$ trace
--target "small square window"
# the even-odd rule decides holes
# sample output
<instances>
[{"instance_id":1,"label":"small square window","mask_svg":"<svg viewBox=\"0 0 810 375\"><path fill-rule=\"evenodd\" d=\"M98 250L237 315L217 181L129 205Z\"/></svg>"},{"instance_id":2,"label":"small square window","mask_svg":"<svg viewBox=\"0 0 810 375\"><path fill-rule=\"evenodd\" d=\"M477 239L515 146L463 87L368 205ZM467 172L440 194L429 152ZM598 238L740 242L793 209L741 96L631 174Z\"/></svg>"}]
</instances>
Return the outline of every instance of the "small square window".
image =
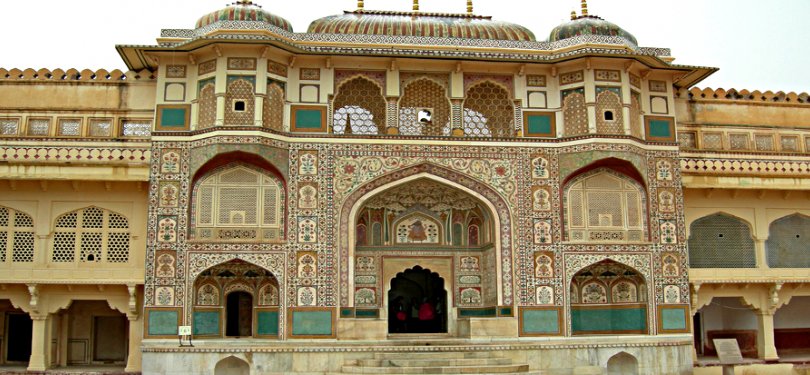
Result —
<instances>
[{"instance_id":1,"label":"small square window","mask_svg":"<svg viewBox=\"0 0 810 375\"><path fill-rule=\"evenodd\" d=\"M609 110L607 111L605 111L603 115L605 121L614 121L615 119L614 112Z\"/></svg>"},{"instance_id":2,"label":"small square window","mask_svg":"<svg viewBox=\"0 0 810 375\"><path fill-rule=\"evenodd\" d=\"M235 100L233 103L233 111L236 112L242 112L246 111L246 104L244 100Z\"/></svg>"}]
</instances>

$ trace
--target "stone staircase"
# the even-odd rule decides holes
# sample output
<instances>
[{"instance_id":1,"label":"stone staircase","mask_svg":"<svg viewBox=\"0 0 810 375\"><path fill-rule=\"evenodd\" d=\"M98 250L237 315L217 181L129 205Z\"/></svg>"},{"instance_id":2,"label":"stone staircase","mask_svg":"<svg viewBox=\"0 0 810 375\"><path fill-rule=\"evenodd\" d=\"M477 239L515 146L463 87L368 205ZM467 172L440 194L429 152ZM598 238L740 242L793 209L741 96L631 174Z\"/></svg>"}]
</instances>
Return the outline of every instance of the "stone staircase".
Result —
<instances>
[{"instance_id":1,"label":"stone staircase","mask_svg":"<svg viewBox=\"0 0 810 375\"><path fill-rule=\"evenodd\" d=\"M474 352L464 351L404 351L400 352L394 352L374 353L373 358L348 361L342 368L342 374L507 374L525 374L539 375L541 372L529 372L529 364L515 364L510 358L505 358L497 352L483 351Z\"/></svg>"}]
</instances>

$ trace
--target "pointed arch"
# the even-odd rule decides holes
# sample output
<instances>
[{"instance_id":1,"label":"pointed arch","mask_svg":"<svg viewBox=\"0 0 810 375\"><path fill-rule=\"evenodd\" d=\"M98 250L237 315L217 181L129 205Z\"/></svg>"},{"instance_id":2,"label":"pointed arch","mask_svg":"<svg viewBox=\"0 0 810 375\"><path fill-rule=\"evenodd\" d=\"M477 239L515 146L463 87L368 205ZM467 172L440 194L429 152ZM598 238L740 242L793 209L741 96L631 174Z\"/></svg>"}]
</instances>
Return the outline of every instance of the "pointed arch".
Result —
<instances>
[{"instance_id":1,"label":"pointed arch","mask_svg":"<svg viewBox=\"0 0 810 375\"><path fill-rule=\"evenodd\" d=\"M511 137L515 136L514 123L514 104L512 100L512 94L502 85L491 80L487 79L476 83L468 88L465 93L465 99L463 103L463 123L465 136L472 137Z\"/></svg>"},{"instance_id":2,"label":"pointed arch","mask_svg":"<svg viewBox=\"0 0 810 375\"><path fill-rule=\"evenodd\" d=\"M34 261L35 251L35 240L34 221L31 215L19 210L4 206L0 206L0 264L9 261L15 263L26 263Z\"/></svg>"},{"instance_id":3,"label":"pointed arch","mask_svg":"<svg viewBox=\"0 0 810 375\"><path fill-rule=\"evenodd\" d=\"M386 121L386 102L383 88L373 80L363 75L359 75L344 81L337 87L332 103L333 114L332 119L332 131L336 134L355 134L372 135L383 134Z\"/></svg>"},{"instance_id":4,"label":"pointed arch","mask_svg":"<svg viewBox=\"0 0 810 375\"><path fill-rule=\"evenodd\" d=\"M607 362L607 369L608 375L636 375L639 373L638 364L638 360L632 355L626 352L620 352L610 358Z\"/></svg>"},{"instance_id":5,"label":"pointed arch","mask_svg":"<svg viewBox=\"0 0 810 375\"><path fill-rule=\"evenodd\" d=\"M488 210L494 223L501 223L494 232L493 242L496 249L497 269L496 267L497 279L503 282L497 285L497 299L499 304L511 305L514 298L511 232L511 218L510 205L497 191L467 175L429 163L425 163L394 171L376 178L359 187L344 200L340 208L337 233L349 234L339 237L338 244L340 277L339 292L341 306L351 306L353 299L350 283L354 276L354 265L348 261L354 258L355 246L355 231L350 229L350 223L354 223L361 208L368 199L387 189L422 178L433 180L459 189L478 199Z\"/></svg>"},{"instance_id":6,"label":"pointed arch","mask_svg":"<svg viewBox=\"0 0 810 375\"><path fill-rule=\"evenodd\" d=\"M250 365L245 360L238 358L234 356L229 356L216 363L214 370L214 375L250 375Z\"/></svg>"},{"instance_id":7,"label":"pointed arch","mask_svg":"<svg viewBox=\"0 0 810 375\"><path fill-rule=\"evenodd\" d=\"M433 78L425 76L408 82L402 89L403 93L398 102L399 112L399 134L406 135L419 135L438 136L449 135L450 130L451 104L447 94L447 87ZM419 108L427 108L432 110L429 121L419 121Z\"/></svg>"},{"instance_id":8,"label":"pointed arch","mask_svg":"<svg viewBox=\"0 0 810 375\"><path fill-rule=\"evenodd\" d=\"M113 211L96 206L89 206L83 208L64 213L55 218L52 230L50 261L56 263L70 263L74 262L87 263L127 263L130 259L130 252L131 236L129 219L123 215Z\"/></svg>"}]
</instances>

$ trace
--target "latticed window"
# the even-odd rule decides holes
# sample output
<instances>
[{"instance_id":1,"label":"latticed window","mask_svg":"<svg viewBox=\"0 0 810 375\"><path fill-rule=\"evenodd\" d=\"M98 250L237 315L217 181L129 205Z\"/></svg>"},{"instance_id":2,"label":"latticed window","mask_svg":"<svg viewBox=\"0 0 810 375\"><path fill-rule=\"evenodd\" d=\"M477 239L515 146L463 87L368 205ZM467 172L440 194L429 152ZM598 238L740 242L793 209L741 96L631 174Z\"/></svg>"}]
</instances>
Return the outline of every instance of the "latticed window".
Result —
<instances>
[{"instance_id":1,"label":"latticed window","mask_svg":"<svg viewBox=\"0 0 810 375\"><path fill-rule=\"evenodd\" d=\"M623 105L620 97L621 93L618 88L597 88L597 133L602 134L624 134Z\"/></svg>"},{"instance_id":2,"label":"latticed window","mask_svg":"<svg viewBox=\"0 0 810 375\"><path fill-rule=\"evenodd\" d=\"M386 122L386 103L382 93L382 89L370 80L363 77L357 77L341 85L333 102L334 113L333 118L333 133L338 134L351 134L374 135L383 133L382 129Z\"/></svg>"},{"instance_id":3,"label":"latticed window","mask_svg":"<svg viewBox=\"0 0 810 375\"><path fill-rule=\"evenodd\" d=\"M810 267L810 246L808 240L810 237L810 218L799 214L795 214L776 220L770 225L768 238L765 243L769 268L805 268Z\"/></svg>"},{"instance_id":4,"label":"latticed window","mask_svg":"<svg viewBox=\"0 0 810 375\"><path fill-rule=\"evenodd\" d=\"M24 213L5 207L0 207L0 263L9 261L14 262L33 262L34 254L34 230L32 217Z\"/></svg>"},{"instance_id":5,"label":"latticed window","mask_svg":"<svg viewBox=\"0 0 810 375\"><path fill-rule=\"evenodd\" d=\"M216 107L215 84L214 80L212 78L211 80L201 81L199 94L198 96L199 110L198 128L201 129L212 127L214 126L216 118Z\"/></svg>"},{"instance_id":6,"label":"latticed window","mask_svg":"<svg viewBox=\"0 0 810 375\"><path fill-rule=\"evenodd\" d=\"M102 262L115 263L125 263L129 261L130 249L130 235L128 219L121 215L111 211L95 207L89 207L84 209L76 210L60 216L56 219L52 244L51 261L55 263L69 263L73 262L86 263L98 263Z\"/></svg>"},{"instance_id":7,"label":"latticed window","mask_svg":"<svg viewBox=\"0 0 810 375\"><path fill-rule=\"evenodd\" d=\"M280 240L282 234L284 205L283 186L279 179L266 173L252 169L242 165L231 165L211 174L200 181L195 189L194 205L195 213L194 230L195 238L200 239L235 240Z\"/></svg>"},{"instance_id":8,"label":"latticed window","mask_svg":"<svg viewBox=\"0 0 810 375\"><path fill-rule=\"evenodd\" d=\"M755 247L750 228L746 223L739 219L728 215L720 214L714 214L694 221L691 226L691 234L688 242L690 267L697 268L755 268Z\"/></svg>"},{"instance_id":9,"label":"latticed window","mask_svg":"<svg viewBox=\"0 0 810 375\"><path fill-rule=\"evenodd\" d=\"M447 91L445 87L429 79L423 78L410 83L404 88L402 97L399 103L400 110L399 115L399 133L403 135L420 135L439 136L448 135L450 130L450 103L447 97Z\"/></svg>"},{"instance_id":10,"label":"latticed window","mask_svg":"<svg viewBox=\"0 0 810 375\"><path fill-rule=\"evenodd\" d=\"M564 131L565 136L575 136L589 133L587 111L584 93L584 89L580 88L579 89L567 90L562 93L563 97Z\"/></svg>"},{"instance_id":11,"label":"latticed window","mask_svg":"<svg viewBox=\"0 0 810 375\"><path fill-rule=\"evenodd\" d=\"M225 125L254 125L254 115L255 109L253 77L236 77L228 77L229 82L227 88L226 96Z\"/></svg>"},{"instance_id":12,"label":"latticed window","mask_svg":"<svg viewBox=\"0 0 810 375\"><path fill-rule=\"evenodd\" d=\"M471 87L467 92L464 104L464 111L463 120L465 136L474 137L514 137L514 106L507 90L491 82L486 81Z\"/></svg>"},{"instance_id":13,"label":"latticed window","mask_svg":"<svg viewBox=\"0 0 810 375\"><path fill-rule=\"evenodd\" d=\"M606 170L600 170L581 177L572 182L566 191L568 241L596 241L609 242L642 241L644 237L644 197L641 187L634 181L624 176L616 174Z\"/></svg>"},{"instance_id":14,"label":"latticed window","mask_svg":"<svg viewBox=\"0 0 810 375\"><path fill-rule=\"evenodd\" d=\"M285 102L284 89L282 85L275 82L270 82L267 87L267 95L264 100L263 111L263 127L278 131L283 131L283 114Z\"/></svg>"}]
</instances>

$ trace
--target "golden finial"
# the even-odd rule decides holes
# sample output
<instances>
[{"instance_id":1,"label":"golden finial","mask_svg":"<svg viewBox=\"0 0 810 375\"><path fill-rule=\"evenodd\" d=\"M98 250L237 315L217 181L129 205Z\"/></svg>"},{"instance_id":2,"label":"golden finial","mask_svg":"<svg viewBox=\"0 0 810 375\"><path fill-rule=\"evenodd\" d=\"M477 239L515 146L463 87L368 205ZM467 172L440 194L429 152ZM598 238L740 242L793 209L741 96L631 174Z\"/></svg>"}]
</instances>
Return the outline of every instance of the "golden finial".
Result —
<instances>
[{"instance_id":1,"label":"golden finial","mask_svg":"<svg viewBox=\"0 0 810 375\"><path fill-rule=\"evenodd\" d=\"M473 13L473 1L471 0L467 0L467 13L468 15L472 15Z\"/></svg>"},{"instance_id":2,"label":"golden finial","mask_svg":"<svg viewBox=\"0 0 810 375\"><path fill-rule=\"evenodd\" d=\"M581 0L581 15L584 16L588 16L587 0Z\"/></svg>"},{"instance_id":3,"label":"golden finial","mask_svg":"<svg viewBox=\"0 0 810 375\"><path fill-rule=\"evenodd\" d=\"M417 0L413 0L413 11L419 11L419 1Z\"/></svg>"},{"instance_id":4,"label":"golden finial","mask_svg":"<svg viewBox=\"0 0 810 375\"><path fill-rule=\"evenodd\" d=\"M358 0L357 3L357 9L359 10L363 10L364 8L364 1L362 0Z\"/></svg>"},{"instance_id":5,"label":"golden finial","mask_svg":"<svg viewBox=\"0 0 810 375\"><path fill-rule=\"evenodd\" d=\"M577 16L575 11L571 11L570 15L571 19L571 20L575 20L577 17Z\"/></svg>"}]
</instances>

